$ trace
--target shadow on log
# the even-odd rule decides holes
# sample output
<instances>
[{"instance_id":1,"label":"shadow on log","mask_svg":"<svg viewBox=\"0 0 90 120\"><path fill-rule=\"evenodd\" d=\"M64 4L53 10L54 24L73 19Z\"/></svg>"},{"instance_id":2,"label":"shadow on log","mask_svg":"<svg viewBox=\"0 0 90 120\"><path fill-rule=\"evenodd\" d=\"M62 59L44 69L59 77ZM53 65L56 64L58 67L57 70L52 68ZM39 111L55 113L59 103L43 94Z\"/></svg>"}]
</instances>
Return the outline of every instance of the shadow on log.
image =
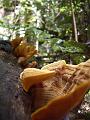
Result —
<instances>
[{"instance_id":1,"label":"shadow on log","mask_svg":"<svg viewBox=\"0 0 90 120\"><path fill-rule=\"evenodd\" d=\"M22 70L22 68L17 64L17 60L16 59L12 54L8 54L4 52L0 51L0 120L31 120L31 96L25 93L22 88L19 82L19 76Z\"/></svg>"}]
</instances>

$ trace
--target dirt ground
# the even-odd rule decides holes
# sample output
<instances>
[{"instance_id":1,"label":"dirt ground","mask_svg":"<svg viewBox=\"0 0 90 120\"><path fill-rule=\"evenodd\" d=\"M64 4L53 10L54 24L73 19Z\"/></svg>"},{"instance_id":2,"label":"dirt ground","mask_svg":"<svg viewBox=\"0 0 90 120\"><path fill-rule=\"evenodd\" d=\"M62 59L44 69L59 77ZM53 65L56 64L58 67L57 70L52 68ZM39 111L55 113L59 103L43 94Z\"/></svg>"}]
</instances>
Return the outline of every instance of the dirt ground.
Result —
<instances>
[{"instance_id":1,"label":"dirt ground","mask_svg":"<svg viewBox=\"0 0 90 120\"><path fill-rule=\"evenodd\" d=\"M83 99L82 103L77 111L77 113L75 115L75 120L90 120L90 93L87 93L85 96L84 101Z\"/></svg>"}]
</instances>

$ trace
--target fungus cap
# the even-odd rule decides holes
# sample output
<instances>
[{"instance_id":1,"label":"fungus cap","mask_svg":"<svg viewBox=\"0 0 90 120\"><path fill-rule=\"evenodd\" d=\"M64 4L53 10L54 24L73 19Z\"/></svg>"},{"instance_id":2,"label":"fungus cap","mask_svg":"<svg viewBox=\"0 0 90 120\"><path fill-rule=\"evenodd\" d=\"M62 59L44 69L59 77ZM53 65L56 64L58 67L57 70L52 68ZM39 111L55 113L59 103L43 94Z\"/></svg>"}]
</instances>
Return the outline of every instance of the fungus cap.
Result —
<instances>
[{"instance_id":1,"label":"fungus cap","mask_svg":"<svg viewBox=\"0 0 90 120\"><path fill-rule=\"evenodd\" d=\"M31 75L31 68L27 69L24 70L23 74L21 74L21 79L25 81L27 81L26 77L30 83L25 82L28 84L30 84L29 88L30 87L35 84L37 84L37 87L32 89L36 90L35 91L34 102L33 107L32 120L56 120L61 119L69 112L79 104L82 100L86 92L90 87L90 60L87 61L75 66L76 65L62 64L64 62L60 61L58 65L58 62L55 62L46 66L44 66L41 70L37 69L32 69L33 71ZM58 69L60 74L55 74L57 73L56 69L59 68L61 69ZM38 86L39 82L40 84L41 82L43 87ZM23 86L24 90L25 83L23 81ZM62 70L64 72L61 74ZM28 89L25 90L28 91Z\"/></svg>"}]
</instances>

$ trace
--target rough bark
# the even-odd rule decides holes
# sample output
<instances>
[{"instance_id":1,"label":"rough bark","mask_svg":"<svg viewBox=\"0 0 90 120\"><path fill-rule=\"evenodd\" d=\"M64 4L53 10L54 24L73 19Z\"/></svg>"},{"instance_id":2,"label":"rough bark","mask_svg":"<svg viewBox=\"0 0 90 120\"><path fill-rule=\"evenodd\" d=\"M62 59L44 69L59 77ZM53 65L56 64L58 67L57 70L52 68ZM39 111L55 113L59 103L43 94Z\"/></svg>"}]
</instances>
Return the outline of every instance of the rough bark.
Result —
<instances>
[{"instance_id":1,"label":"rough bark","mask_svg":"<svg viewBox=\"0 0 90 120\"><path fill-rule=\"evenodd\" d=\"M16 62L16 58L11 55L4 52L1 52L0 50L0 120L31 120L31 96L25 93L22 88L21 85L21 83L19 81L19 77L20 73L22 70L18 64Z\"/></svg>"}]
</instances>

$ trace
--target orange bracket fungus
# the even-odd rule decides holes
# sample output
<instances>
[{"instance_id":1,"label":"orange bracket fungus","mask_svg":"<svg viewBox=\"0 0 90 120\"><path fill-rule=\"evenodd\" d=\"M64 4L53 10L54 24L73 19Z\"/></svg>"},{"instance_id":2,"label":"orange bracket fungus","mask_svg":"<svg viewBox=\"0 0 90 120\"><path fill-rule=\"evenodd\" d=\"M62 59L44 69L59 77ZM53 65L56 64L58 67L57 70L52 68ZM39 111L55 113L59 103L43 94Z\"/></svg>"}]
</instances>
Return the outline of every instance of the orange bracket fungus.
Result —
<instances>
[{"instance_id":1,"label":"orange bracket fungus","mask_svg":"<svg viewBox=\"0 0 90 120\"><path fill-rule=\"evenodd\" d=\"M90 60L87 61L79 64L78 65L74 65L66 64L65 61L61 60L62 61L58 61L45 66L41 69L29 68L25 69L21 74L20 77L23 87L26 92L32 87L33 90L34 88L34 96L32 108L32 120L57 120L61 119L69 112L79 104L82 100L86 92L90 87ZM34 87L32 86L35 85ZM40 85L41 84L43 85Z\"/></svg>"},{"instance_id":2,"label":"orange bracket fungus","mask_svg":"<svg viewBox=\"0 0 90 120\"><path fill-rule=\"evenodd\" d=\"M23 37L16 37L16 38L11 41L10 40L13 50L14 57L15 55L18 59L18 63L24 67L26 67L28 63L28 62L32 56L33 56L38 53L37 52L37 51L34 45L32 45L26 41Z\"/></svg>"}]
</instances>

